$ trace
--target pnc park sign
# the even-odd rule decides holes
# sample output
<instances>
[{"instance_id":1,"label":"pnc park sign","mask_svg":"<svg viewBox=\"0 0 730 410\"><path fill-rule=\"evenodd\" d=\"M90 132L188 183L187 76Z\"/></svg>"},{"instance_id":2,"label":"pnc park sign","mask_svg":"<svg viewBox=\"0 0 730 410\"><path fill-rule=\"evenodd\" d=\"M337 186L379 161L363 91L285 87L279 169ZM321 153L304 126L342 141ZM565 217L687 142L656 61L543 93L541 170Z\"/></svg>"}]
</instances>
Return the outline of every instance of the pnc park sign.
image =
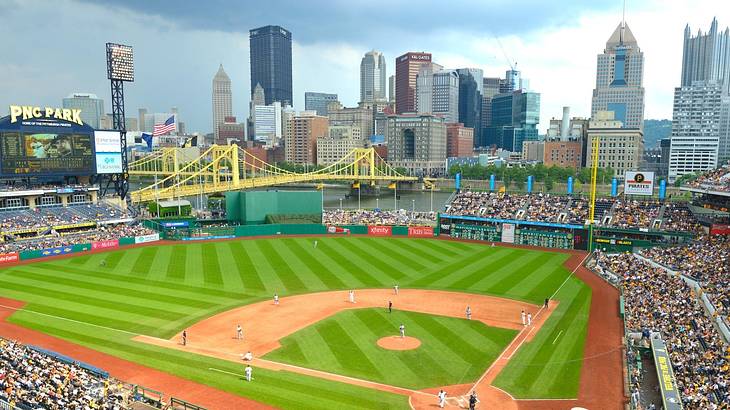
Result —
<instances>
[{"instance_id":1,"label":"pnc park sign","mask_svg":"<svg viewBox=\"0 0 730 410\"><path fill-rule=\"evenodd\" d=\"M80 117L81 111L80 109L72 109L45 107L26 106L10 105L10 124L14 123L19 120L46 119L64 120L66 121L75 123L79 125L84 125Z\"/></svg>"}]
</instances>

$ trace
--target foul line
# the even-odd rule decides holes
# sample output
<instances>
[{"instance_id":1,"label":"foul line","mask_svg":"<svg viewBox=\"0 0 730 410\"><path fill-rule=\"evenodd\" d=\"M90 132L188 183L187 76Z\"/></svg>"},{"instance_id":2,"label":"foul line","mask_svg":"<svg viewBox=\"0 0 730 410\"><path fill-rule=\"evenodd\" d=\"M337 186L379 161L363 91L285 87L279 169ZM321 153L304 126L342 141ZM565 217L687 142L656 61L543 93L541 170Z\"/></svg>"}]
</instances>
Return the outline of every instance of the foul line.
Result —
<instances>
[{"instance_id":1,"label":"foul line","mask_svg":"<svg viewBox=\"0 0 730 410\"><path fill-rule=\"evenodd\" d=\"M135 333L124 330L109 327L67 318L58 316L35 311L29 309L12 307L0 304L0 308L4 308L9 310L26 312L48 317L67 321L79 324L81 324L122 333L135 336L139 336L140 334Z\"/></svg>"},{"instance_id":2,"label":"foul line","mask_svg":"<svg viewBox=\"0 0 730 410\"><path fill-rule=\"evenodd\" d=\"M554 345L557 340L561 335L563 332L563 330L561 330L552 343Z\"/></svg>"}]
</instances>

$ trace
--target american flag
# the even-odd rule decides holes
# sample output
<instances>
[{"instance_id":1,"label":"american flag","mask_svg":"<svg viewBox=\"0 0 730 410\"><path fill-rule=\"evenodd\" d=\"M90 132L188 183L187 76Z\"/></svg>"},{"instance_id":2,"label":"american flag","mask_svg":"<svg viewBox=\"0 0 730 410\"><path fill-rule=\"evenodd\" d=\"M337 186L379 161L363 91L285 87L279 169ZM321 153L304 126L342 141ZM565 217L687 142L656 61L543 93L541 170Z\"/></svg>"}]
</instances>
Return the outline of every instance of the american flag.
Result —
<instances>
[{"instance_id":1,"label":"american flag","mask_svg":"<svg viewBox=\"0 0 730 410\"><path fill-rule=\"evenodd\" d=\"M166 120L164 124L155 124L153 130L153 136L158 136L167 134L176 129L175 116L173 115Z\"/></svg>"}]
</instances>

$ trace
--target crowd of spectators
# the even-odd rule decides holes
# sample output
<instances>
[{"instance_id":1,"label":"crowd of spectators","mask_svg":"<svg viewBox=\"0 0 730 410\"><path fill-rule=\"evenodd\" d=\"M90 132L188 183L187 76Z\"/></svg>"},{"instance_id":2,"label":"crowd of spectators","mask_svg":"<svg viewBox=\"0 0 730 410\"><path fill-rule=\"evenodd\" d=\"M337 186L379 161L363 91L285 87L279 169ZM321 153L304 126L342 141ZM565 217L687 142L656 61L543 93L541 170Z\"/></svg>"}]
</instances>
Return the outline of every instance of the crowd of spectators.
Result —
<instances>
[{"instance_id":1,"label":"crowd of spectators","mask_svg":"<svg viewBox=\"0 0 730 410\"><path fill-rule=\"evenodd\" d=\"M107 379L74 364L67 363L16 342L0 338L0 399L19 409L64 409L77 410L98 409L119 410L128 408L129 393L121 383L111 379Z\"/></svg>"},{"instance_id":2,"label":"crowd of spectators","mask_svg":"<svg viewBox=\"0 0 730 410\"><path fill-rule=\"evenodd\" d=\"M524 195L513 195L505 193L503 194L491 192L463 191L455 196L451 203L446 206L446 214L461 216L467 216L486 217L502 219L515 219L518 210L525 208L528 202L528 196Z\"/></svg>"},{"instance_id":3,"label":"crowd of spectators","mask_svg":"<svg viewBox=\"0 0 730 410\"><path fill-rule=\"evenodd\" d=\"M98 221L103 221L129 218L128 213L116 207L104 203L94 204L88 204L79 205L70 205L66 207L57 206L51 207L38 207L34 209L10 210L0 210L0 231L5 232L10 232L28 229L49 227L61 225L72 225L91 220Z\"/></svg>"},{"instance_id":4,"label":"crowd of spectators","mask_svg":"<svg viewBox=\"0 0 730 410\"><path fill-rule=\"evenodd\" d=\"M708 189L716 191L730 192L730 165L725 165L723 167L713 170L701 175L696 179L688 183L687 186L694 188Z\"/></svg>"},{"instance_id":5,"label":"crowd of spectators","mask_svg":"<svg viewBox=\"0 0 730 410\"><path fill-rule=\"evenodd\" d=\"M562 196L539 193L530 197L529 206L525 207L525 212L521 219L528 221L549 222L558 222L561 214L567 215L571 198L567 196Z\"/></svg>"},{"instance_id":6,"label":"crowd of spectators","mask_svg":"<svg viewBox=\"0 0 730 410\"><path fill-rule=\"evenodd\" d=\"M663 269L655 267L631 254L606 255L599 252L596 260L604 274L614 274L623 292L626 309L625 319L627 330L642 334L643 338L653 337L653 332L658 332L667 345L678 387L685 407L689 409L727 409L730 402L730 349L723 342L712 320L708 317L693 291L680 277L670 275Z\"/></svg>"},{"instance_id":7,"label":"crowd of spectators","mask_svg":"<svg viewBox=\"0 0 730 410\"><path fill-rule=\"evenodd\" d=\"M730 314L730 238L718 235L703 238L686 245L668 248L654 248L643 251L643 255L656 262L697 280L720 314L727 318Z\"/></svg>"},{"instance_id":8,"label":"crowd of spectators","mask_svg":"<svg viewBox=\"0 0 730 410\"><path fill-rule=\"evenodd\" d=\"M80 243L87 243L118 239L124 237L131 237L148 235L156 232L138 224L122 224L104 225L100 225L90 230L69 234L53 234L29 239L0 242L0 254L32 250L39 250L60 247Z\"/></svg>"},{"instance_id":9,"label":"crowd of spectators","mask_svg":"<svg viewBox=\"0 0 730 410\"><path fill-rule=\"evenodd\" d=\"M700 233L701 227L693 214L688 207L686 203L670 203L672 202L666 204L666 205L662 219L661 229L668 231L679 231Z\"/></svg>"},{"instance_id":10,"label":"crowd of spectators","mask_svg":"<svg viewBox=\"0 0 730 410\"><path fill-rule=\"evenodd\" d=\"M322 217L323 225L398 225L421 226L435 225L436 213L428 212L412 212L404 210L391 211L385 210L341 210L324 210Z\"/></svg>"},{"instance_id":11,"label":"crowd of spectators","mask_svg":"<svg viewBox=\"0 0 730 410\"><path fill-rule=\"evenodd\" d=\"M612 209L612 217L610 225L619 228L651 228L654 221L658 218L661 207L661 203L653 201L648 201L626 200L617 199Z\"/></svg>"}]
</instances>

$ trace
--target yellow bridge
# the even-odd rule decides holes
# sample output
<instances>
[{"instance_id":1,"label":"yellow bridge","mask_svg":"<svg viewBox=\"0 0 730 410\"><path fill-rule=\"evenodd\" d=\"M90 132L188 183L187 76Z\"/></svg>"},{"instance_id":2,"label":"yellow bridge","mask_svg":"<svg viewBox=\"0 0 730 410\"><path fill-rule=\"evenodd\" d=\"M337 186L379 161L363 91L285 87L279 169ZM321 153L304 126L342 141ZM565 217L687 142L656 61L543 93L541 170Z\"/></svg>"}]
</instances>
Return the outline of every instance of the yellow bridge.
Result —
<instances>
[{"instance_id":1,"label":"yellow bridge","mask_svg":"<svg viewBox=\"0 0 730 410\"><path fill-rule=\"evenodd\" d=\"M199 156L188 161L182 158L184 152L176 148L166 148L156 151L129 164L129 175L154 176L156 181L151 185L130 193L132 201L137 203L224 192L228 191L287 184L327 181L348 181L356 183L365 182L373 184L377 182L385 182L418 181L417 177L402 175L389 166L372 148L355 148L347 155L329 166L312 172L298 173L289 171L265 162L236 145L213 145ZM424 181L428 186L431 181Z\"/></svg>"}]
</instances>

